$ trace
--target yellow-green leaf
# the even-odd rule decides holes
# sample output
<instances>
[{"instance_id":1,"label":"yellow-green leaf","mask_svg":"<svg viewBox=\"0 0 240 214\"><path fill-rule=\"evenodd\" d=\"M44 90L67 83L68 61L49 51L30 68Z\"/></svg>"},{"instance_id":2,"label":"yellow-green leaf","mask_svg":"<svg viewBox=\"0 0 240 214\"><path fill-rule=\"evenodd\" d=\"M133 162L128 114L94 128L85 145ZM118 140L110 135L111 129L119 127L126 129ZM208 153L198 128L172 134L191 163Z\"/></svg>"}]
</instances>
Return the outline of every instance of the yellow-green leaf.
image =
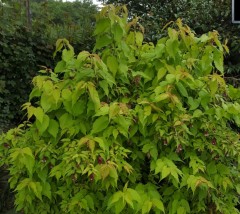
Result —
<instances>
[{"instance_id":1,"label":"yellow-green leaf","mask_svg":"<svg viewBox=\"0 0 240 214\"><path fill-rule=\"evenodd\" d=\"M56 120L52 119L50 119L48 130L49 134L50 133L55 139L58 133L59 127L59 126L58 122Z\"/></svg>"},{"instance_id":2,"label":"yellow-green leaf","mask_svg":"<svg viewBox=\"0 0 240 214\"><path fill-rule=\"evenodd\" d=\"M142 46L143 38L143 34L142 33L138 31L138 32L135 33L136 42L137 46Z\"/></svg>"},{"instance_id":3,"label":"yellow-green leaf","mask_svg":"<svg viewBox=\"0 0 240 214\"><path fill-rule=\"evenodd\" d=\"M107 59L107 65L109 69L112 73L115 78L118 68L118 62L116 57L114 56L109 56Z\"/></svg>"},{"instance_id":4,"label":"yellow-green leaf","mask_svg":"<svg viewBox=\"0 0 240 214\"><path fill-rule=\"evenodd\" d=\"M109 124L109 120L107 116L102 116L98 118L94 121L92 128L91 134L95 134L100 132L104 130L108 125Z\"/></svg>"},{"instance_id":5,"label":"yellow-green leaf","mask_svg":"<svg viewBox=\"0 0 240 214\"><path fill-rule=\"evenodd\" d=\"M100 106L100 101L98 93L94 85L90 82L89 82L87 86L88 86L89 93L92 100L95 106L95 109L99 109L101 105Z\"/></svg>"}]
</instances>

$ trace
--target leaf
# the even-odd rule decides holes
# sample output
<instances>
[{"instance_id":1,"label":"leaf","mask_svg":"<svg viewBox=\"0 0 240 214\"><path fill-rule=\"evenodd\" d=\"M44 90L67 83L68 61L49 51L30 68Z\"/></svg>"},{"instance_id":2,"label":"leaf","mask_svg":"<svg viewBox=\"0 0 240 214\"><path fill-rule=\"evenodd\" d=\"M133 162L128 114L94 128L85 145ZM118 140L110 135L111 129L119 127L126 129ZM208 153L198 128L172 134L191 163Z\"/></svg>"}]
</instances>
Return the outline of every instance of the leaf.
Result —
<instances>
[{"instance_id":1,"label":"leaf","mask_svg":"<svg viewBox=\"0 0 240 214\"><path fill-rule=\"evenodd\" d=\"M165 100L169 98L169 94L167 93L163 93L155 97L155 102L159 102Z\"/></svg>"},{"instance_id":2,"label":"leaf","mask_svg":"<svg viewBox=\"0 0 240 214\"><path fill-rule=\"evenodd\" d=\"M100 87L101 87L106 95L107 97L109 94L108 84L106 80L103 80L99 82Z\"/></svg>"},{"instance_id":3,"label":"leaf","mask_svg":"<svg viewBox=\"0 0 240 214\"><path fill-rule=\"evenodd\" d=\"M177 82L176 85L178 89L178 90L182 96L187 97L188 97L188 93L186 89L181 82Z\"/></svg>"},{"instance_id":4,"label":"leaf","mask_svg":"<svg viewBox=\"0 0 240 214\"><path fill-rule=\"evenodd\" d=\"M109 120L107 116L102 116L98 118L94 121L92 128L91 134L95 134L100 132L107 128L108 124L109 124Z\"/></svg>"},{"instance_id":5,"label":"leaf","mask_svg":"<svg viewBox=\"0 0 240 214\"><path fill-rule=\"evenodd\" d=\"M115 193L114 192L112 199L109 201L108 206L109 207L113 206L111 205L113 204L120 200L122 197L123 199L123 192L119 191Z\"/></svg>"},{"instance_id":6,"label":"leaf","mask_svg":"<svg viewBox=\"0 0 240 214\"><path fill-rule=\"evenodd\" d=\"M148 81L152 79L153 78L146 73L147 72L135 71L137 72L132 72L133 77L141 76L142 77L146 80L148 80Z\"/></svg>"},{"instance_id":7,"label":"leaf","mask_svg":"<svg viewBox=\"0 0 240 214\"><path fill-rule=\"evenodd\" d=\"M32 180L30 178L26 178L21 181L19 181L19 183L16 188L17 191L20 191L27 187Z\"/></svg>"},{"instance_id":8,"label":"leaf","mask_svg":"<svg viewBox=\"0 0 240 214\"><path fill-rule=\"evenodd\" d=\"M41 123L43 122L44 114L43 109L40 107L38 107L34 109L34 114L38 121Z\"/></svg>"},{"instance_id":9,"label":"leaf","mask_svg":"<svg viewBox=\"0 0 240 214\"><path fill-rule=\"evenodd\" d=\"M27 108L28 120L33 116L35 111L35 107L31 106L30 106L28 107ZM23 108L23 110L24 110L24 109Z\"/></svg>"},{"instance_id":10,"label":"leaf","mask_svg":"<svg viewBox=\"0 0 240 214\"><path fill-rule=\"evenodd\" d=\"M177 208L177 214L186 214L186 209L183 207L181 206Z\"/></svg>"},{"instance_id":11,"label":"leaf","mask_svg":"<svg viewBox=\"0 0 240 214\"><path fill-rule=\"evenodd\" d=\"M93 69L89 68L80 68L78 73L76 74L76 78L80 80L91 79L95 77L96 75L95 76L95 71Z\"/></svg>"},{"instance_id":12,"label":"leaf","mask_svg":"<svg viewBox=\"0 0 240 214\"><path fill-rule=\"evenodd\" d=\"M83 51L79 53L77 57L77 60L81 61L79 62L85 61L88 56L89 58L90 53L87 51Z\"/></svg>"},{"instance_id":13,"label":"leaf","mask_svg":"<svg viewBox=\"0 0 240 214\"><path fill-rule=\"evenodd\" d=\"M135 31L135 37L137 46L140 46L138 47L142 46L143 38L143 34L141 32L137 31L136 33Z\"/></svg>"},{"instance_id":14,"label":"leaf","mask_svg":"<svg viewBox=\"0 0 240 214\"><path fill-rule=\"evenodd\" d=\"M133 31L130 31L127 36L126 40L127 44L132 45L135 43L135 36Z\"/></svg>"},{"instance_id":15,"label":"leaf","mask_svg":"<svg viewBox=\"0 0 240 214\"><path fill-rule=\"evenodd\" d=\"M51 187L49 183L48 182L44 182L43 184L42 182L42 195L44 195L50 199L51 201Z\"/></svg>"},{"instance_id":16,"label":"leaf","mask_svg":"<svg viewBox=\"0 0 240 214\"><path fill-rule=\"evenodd\" d=\"M65 72L66 66L66 62L62 60L63 61L59 61L56 66L54 70L55 73L60 73Z\"/></svg>"},{"instance_id":17,"label":"leaf","mask_svg":"<svg viewBox=\"0 0 240 214\"><path fill-rule=\"evenodd\" d=\"M150 150L150 154L153 159L156 160L157 160L158 156L158 149L156 148L154 148Z\"/></svg>"},{"instance_id":18,"label":"leaf","mask_svg":"<svg viewBox=\"0 0 240 214\"><path fill-rule=\"evenodd\" d=\"M165 213L164 205L163 205L162 201L161 201L157 199L152 199L152 202L155 207Z\"/></svg>"},{"instance_id":19,"label":"leaf","mask_svg":"<svg viewBox=\"0 0 240 214\"><path fill-rule=\"evenodd\" d=\"M62 129L66 129L71 127L73 124L73 120L71 115L67 113L66 113L62 115L61 116L59 119L60 128Z\"/></svg>"},{"instance_id":20,"label":"leaf","mask_svg":"<svg viewBox=\"0 0 240 214\"><path fill-rule=\"evenodd\" d=\"M33 181L29 183L29 186L33 191L37 197L38 198L42 201L42 187L40 183L38 182L33 182Z\"/></svg>"},{"instance_id":21,"label":"leaf","mask_svg":"<svg viewBox=\"0 0 240 214\"><path fill-rule=\"evenodd\" d=\"M44 169L38 170L36 172L38 176L41 180L44 184L45 183L48 176L48 168L46 167L42 168Z\"/></svg>"},{"instance_id":22,"label":"leaf","mask_svg":"<svg viewBox=\"0 0 240 214\"><path fill-rule=\"evenodd\" d=\"M44 81L43 84L43 88L42 88L44 92L48 94L49 95L50 95L54 88L53 83L52 81L48 80L46 81Z\"/></svg>"},{"instance_id":23,"label":"leaf","mask_svg":"<svg viewBox=\"0 0 240 214\"><path fill-rule=\"evenodd\" d=\"M163 166L161 174L161 180L165 178L171 173L171 169L169 167L165 166Z\"/></svg>"},{"instance_id":24,"label":"leaf","mask_svg":"<svg viewBox=\"0 0 240 214\"><path fill-rule=\"evenodd\" d=\"M29 100L32 100L32 98L37 97L39 97L41 94L41 90L40 92L39 88L35 87L35 89L34 87L29 96Z\"/></svg>"},{"instance_id":25,"label":"leaf","mask_svg":"<svg viewBox=\"0 0 240 214\"><path fill-rule=\"evenodd\" d=\"M120 63L118 67L120 73L126 77L127 77L128 73L128 66L126 64L122 63Z\"/></svg>"},{"instance_id":26,"label":"leaf","mask_svg":"<svg viewBox=\"0 0 240 214\"><path fill-rule=\"evenodd\" d=\"M238 184L236 185L235 186L236 190L239 195L240 195L240 185Z\"/></svg>"},{"instance_id":27,"label":"leaf","mask_svg":"<svg viewBox=\"0 0 240 214\"><path fill-rule=\"evenodd\" d=\"M139 193L135 190L130 188L127 188L127 191L125 191L131 194L133 200L140 202L141 200Z\"/></svg>"},{"instance_id":28,"label":"leaf","mask_svg":"<svg viewBox=\"0 0 240 214\"><path fill-rule=\"evenodd\" d=\"M177 40L175 39L168 39L166 42L166 49L168 53L171 57L175 58L176 53L177 55L178 49L178 44L179 44Z\"/></svg>"},{"instance_id":29,"label":"leaf","mask_svg":"<svg viewBox=\"0 0 240 214\"><path fill-rule=\"evenodd\" d=\"M114 40L118 43L120 43L122 38L123 38L124 32L121 26L117 23L115 23L112 27L112 31L114 36Z\"/></svg>"},{"instance_id":30,"label":"leaf","mask_svg":"<svg viewBox=\"0 0 240 214\"><path fill-rule=\"evenodd\" d=\"M211 54L206 54L204 55L203 56L201 62L202 72L205 76L206 75L210 74L213 68L212 65L212 58Z\"/></svg>"},{"instance_id":31,"label":"leaf","mask_svg":"<svg viewBox=\"0 0 240 214\"><path fill-rule=\"evenodd\" d=\"M113 178L117 181L118 177L117 170L116 171L115 167L110 167L110 169L109 176Z\"/></svg>"},{"instance_id":32,"label":"leaf","mask_svg":"<svg viewBox=\"0 0 240 214\"><path fill-rule=\"evenodd\" d=\"M119 103L113 103L110 105L109 112L109 118L110 120L114 117L119 114L120 108L118 104Z\"/></svg>"},{"instance_id":33,"label":"leaf","mask_svg":"<svg viewBox=\"0 0 240 214\"><path fill-rule=\"evenodd\" d=\"M31 177L33 173L33 169L35 164L35 159L32 154L32 153L29 152L32 151L29 149L30 148L24 148L23 150L22 148L22 152L25 154L28 154L28 155L24 155L23 158L22 156L20 161L26 166L26 167L29 173L30 177ZM28 153L27 153L26 149L28 149L30 150L30 151L28 151ZM30 154L31 154L31 156L29 155Z\"/></svg>"},{"instance_id":34,"label":"leaf","mask_svg":"<svg viewBox=\"0 0 240 214\"><path fill-rule=\"evenodd\" d=\"M120 132L116 129L114 129L113 132L113 136L115 140L116 140L119 133Z\"/></svg>"},{"instance_id":35,"label":"leaf","mask_svg":"<svg viewBox=\"0 0 240 214\"><path fill-rule=\"evenodd\" d=\"M70 113L72 113L73 116L78 116L82 115L85 111L86 105L86 101L83 99L81 99L78 101L72 106L72 103L71 106L72 107Z\"/></svg>"},{"instance_id":36,"label":"leaf","mask_svg":"<svg viewBox=\"0 0 240 214\"><path fill-rule=\"evenodd\" d=\"M153 148L153 145L149 143L147 144L145 144L142 149L143 154L144 153L148 153L150 150L151 149Z\"/></svg>"},{"instance_id":37,"label":"leaf","mask_svg":"<svg viewBox=\"0 0 240 214\"><path fill-rule=\"evenodd\" d=\"M151 201L147 200L148 201L145 201L142 207L142 214L149 213L152 207L153 203Z\"/></svg>"},{"instance_id":38,"label":"leaf","mask_svg":"<svg viewBox=\"0 0 240 214\"><path fill-rule=\"evenodd\" d=\"M160 80L166 75L167 71L168 70L164 67L163 67L158 70L157 79Z\"/></svg>"},{"instance_id":39,"label":"leaf","mask_svg":"<svg viewBox=\"0 0 240 214\"><path fill-rule=\"evenodd\" d=\"M119 200L115 205L115 213L117 214L121 213L125 206L126 206L126 202L123 200Z\"/></svg>"},{"instance_id":40,"label":"leaf","mask_svg":"<svg viewBox=\"0 0 240 214\"><path fill-rule=\"evenodd\" d=\"M72 58L73 60L74 54L73 50L69 50L65 49L62 51L62 58L65 62L69 62Z\"/></svg>"},{"instance_id":41,"label":"leaf","mask_svg":"<svg viewBox=\"0 0 240 214\"><path fill-rule=\"evenodd\" d=\"M107 59L107 65L110 71L112 72L113 76L114 77L115 77L118 69L118 62L116 57L114 56L109 56Z\"/></svg>"},{"instance_id":42,"label":"leaf","mask_svg":"<svg viewBox=\"0 0 240 214\"><path fill-rule=\"evenodd\" d=\"M198 108L199 104L200 104L200 100L198 99L194 99L191 97L188 98L188 103L190 106L190 110L196 110L194 109Z\"/></svg>"},{"instance_id":43,"label":"leaf","mask_svg":"<svg viewBox=\"0 0 240 214\"><path fill-rule=\"evenodd\" d=\"M204 34L199 38L201 42L206 42L210 40L211 38L205 34Z\"/></svg>"},{"instance_id":44,"label":"leaf","mask_svg":"<svg viewBox=\"0 0 240 214\"><path fill-rule=\"evenodd\" d=\"M115 84L115 80L111 73L109 73L109 71L106 65L101 61L100 63L99 61L99 67L101 68L101 72L99 74L102 78L106 80L110 87L111 86L114 84Z\"/></svg>"},{"instance_id":45,"label":"leaf","mask_svg":"<svg viewBox=\"0 0 240 214\"><path fill-rule=\"evenodd\" d=\"M118 125L117 127L119 132L123 134L124 136L128 137L128 131L131 124L131 120L128 118L123 116L123 115L119 115L113 119Z\"/></svg>"},{"instance_id":46,"label":"leaf","mask_svg":"<svg viewBox=\"0 0 240 214\"><path fill-rule=\"evenodd\" d=\"M60 90L59 89L55 89L52 91L52 95L54 99L56 104L57 104L60 98Z\"/></svg>"},{"instance_id":47,"label":"leaf","mask_svg":"<svg viewBox=\"0 0 240 214\"><path fill-rule=\"evenodd\" d=\"M96 40L96 43L94 49L94 51L102 48L112 43L112 41L113 41L111 37L107 35L103 35L99 36Z\"/></svg>"},{"instance_id":48,"label":"leaf","mask_svg":"<svg viewBox=\"0 0 240 214\"><path fill-rule=\"evenodd\" d=\"M124 195L124 200L128 203L126 204L130 205L131 208L134 208L133 201L130 193L128 192L127 191Z\"/></svg>"},{"instance_id":49,"label":"leaf","mask_svg":"<svg viewBox=\"0 0 240 214\"><path fill-rule=\"evenodd\" d=\"M95 106L95 109L99 109L101 105L100 106L100 101L98 93L94 85L90 82L89 82L87 86L89 91L90 96Z\"/></svg>"},{"instance_id":50,"label":"leaf","mask_svg":"<svg viewBox=\"0 0 240 214\"><path fill-rule=\"evenodd\" d=\"M63 89L62 91L62 95L63 99L67 100L71 100L72 92L68 89Z\"/></svg>"},{"instance_id":51,"label":"leaf","mask_svg":"<svg viewBox=\"0 0 240 214\"><path fill-rule=\"evenodd\" d=\"M162 171L162 170L165 165L165 164L162 159L159 159L156 161L155 174L157 174Z\"/></svg>"},{"instance_id":52,"label":"leaf","mask_svg":"<svg viewBox=\"0 0 240 214\"><path fill-rule=\"evenodd\" d=\"M96 29L94 31L93 35L96 35L104 33L106 30L110 28L111 24L110 19L108 18L101 18L101 19L97 21L96 25Z\"/></svg>"},{"instance_id":53,"label":"leaf","mask_svg":"<svg viewBox=\"0 0 240 214\"><path fill-rule=\"evenodd\" d=\"M203 112L201 110L197 109L196 109L193 114L192 118L197 118L202 116L203 114Z\"/></svg>"},{"instance_id":54,"label":"leaf","mask_svg":"<svg viewBox=\"0 0 240 214\"><path fill-rule=\"evenodd\" d=\"M145 117L150 116L152 111L152 107L149 105L148 105L144 107L144 113Z\"/></svg>"},{"instance_id":55,"label":"leaf","mask_svg":"<svg viewBox=\"0 0 240 214\"><path fill-rule=\"evenodd\" d=\"M160 43L156 45L155 50L156 57L161 58L164 53L166 52L165 45L164 44L160 44Z\"/></svg>"},{"instance_id":56,"label":"leaf","mask_svg":"<svg viewBox=\"0 0 240 214\"><path fill-rule=\"evenodd\" d=\"M51 109L52 105L52 98L45 93L43 93L41 97L40 103L42 108L43 108L44 112L47 112Z\"/></svg>"},{"instance_id":57,"label":"leaf","mask_svg":"<svg viewBox=\"0 0 240 214\"><path fill-rule=\"evenodd\" d=\"M167 74L166 77L166 81L171 84L172 83L176 80L176 76L173 74Z\"/></svg>"},{"instance_id":58,"label":"leaf","mask_svg":"<svg viewBox=\"0 0 240 214\"><path fill-rule=\"evenodd\" d=\"M213 80L209 82L209 86L210 90L212 96L214 96L218 89L218 82L215 80Z\"/></svg>"},{"instance_id":59,"label":"leaf","mask_svg":"<svg viewBox=\"0 0 240 214\"><path fill-rule=\"evenodd\" d=\"M23 153L29 156L34 159L34 155L32 154L32 150L28 147L26 147L22 149L22 153Z\"/></svg>"},{"instance_id":60,"label":"leaf","mask_svg":"<svg viewBox=\"0 0 240 214\"><path fill-rule=\"evenodd\" d=\"M50 133L55 139L58 133L59 127L59 126L58 122L56 120L52 119L50 119L48 130L49 134Z\"/></svg>"},{"instance_id":61,"label":"leaf","mask_svg":"<svg viewBox=\"0 0 240 214\"><path fill-rule=\"evenodd\" d=\"M53 57L55 57L57 52L59 52L63 47L63 40L62 39L58 39L56 42L56 46L55 44L56 48L55 51L53 55Z\"/></svg>"},{"instance_id":62,"label":"leaf","mask_svg":"<svg viewBox=\"0 0 240 214\"><path fill-rule=\"evenodd\" d=\"M107 146L102 138L98 137L96 137L93 139L97 142L98 142L100 148L105 151L108 147Z\"/></svg>"},{"instance_id":63,"label":"leaf","mask_svg":"<svg viewBox=\"0 0 240 214\"><path fill-rule=\"evenodd\" d=\"M217 69L223 74L224 70L223 63L223 53L219 50L216 48L214 48L213 55L214 63Z\"/></svg>"},{"instance_id":64,"label":"leaf","mask_svg":"<svg viewBox=\"0 0 240 214\"><path fill-rule=\"evenodd\" d=\"M210 162L207 166L207 173L211 175L214 174L218 173L217 172L216 164L212 161L213 162Z\"/></svg>"},{"instance_id":65,"label":"leaf","mask_svg":"<svg viewBox=\"0 0 240 214\"><path fill-rule=\"evenodd\" d=\"M185 211L188 213L190 213L191 209L190 211L190 207L188 201L184 199L183 198L180 202L181 206L184 207Z\"/></svg>"},{"instance_id":66,"label":"leaf","mask_svg":"<svg viewBox=\"0 0 240 214\"><path fill-rule=\"evenodd\" d=\"M38 121L36 121L36 125L41 135L42 134L47 130L47 129L49 125L49 121L50 121L48 116L45 114L43 118L43 122L41 123Z\"/></svg>"},{"instance_id":67,"label":"leaf","mask_svg":"<svg viewBox=\"0 0 240 214\"><path fill-rule=\"evenodd\" d=\"M94 202L93 198L89 195L87 195L84 197L87 201L88 207L93 210L95 210L94 207Z\"/></svg>"},{"instance_id":68,"label":"leaf","mask_svg":"<svg viewBox=\"0 0 240 214\"><path fill-rule=\"evenodd\" d=\"M95 141L91 140L88 141L88 146L91 152L93 153L93 152L95 148Z\"/></svg>"},{"instance_id":69,"label":"leaf","mask_svg":"<svg viewBox=\"0 0 240 214\"><path fill-rule=\"evenodd\" d=\"M195 192L197 179L195 176L191 175L190 175L187 180L188 189L190 187L191 188L193 193Z\"/></svg>"}]
</instances>

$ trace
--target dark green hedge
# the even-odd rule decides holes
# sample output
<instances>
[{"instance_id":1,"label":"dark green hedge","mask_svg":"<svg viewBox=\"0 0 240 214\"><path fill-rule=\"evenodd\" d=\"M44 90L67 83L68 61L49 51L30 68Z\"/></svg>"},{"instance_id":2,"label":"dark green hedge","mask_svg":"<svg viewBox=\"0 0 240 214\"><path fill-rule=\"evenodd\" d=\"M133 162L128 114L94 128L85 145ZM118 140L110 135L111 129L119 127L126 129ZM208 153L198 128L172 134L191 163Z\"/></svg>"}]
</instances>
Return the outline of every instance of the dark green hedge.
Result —
<instances>
[{"instance_id":1,"label":"dark green hedge","mask_svg":"<svg viewBox=\"0 0 240 214\"><path fill-rule=\"evenodd\" d=\"M23 26L17 26L13 31L9 30L4 30L0 31L0 50L2 50L0 53L0 82L2 87L0 89L0 110L1 108L0 117L0 129L4 130L8 129L10 125L13 125L20 122L23 116L20 110L20 106L26 101L29 93L31 89L31 81L34 75L35 76L41 65L49 66L50 68L53 63L51 57L53 50L53 46L48 44L44 39L38 36L34 35L30 32Z\"/></svg>"}]
</instances>

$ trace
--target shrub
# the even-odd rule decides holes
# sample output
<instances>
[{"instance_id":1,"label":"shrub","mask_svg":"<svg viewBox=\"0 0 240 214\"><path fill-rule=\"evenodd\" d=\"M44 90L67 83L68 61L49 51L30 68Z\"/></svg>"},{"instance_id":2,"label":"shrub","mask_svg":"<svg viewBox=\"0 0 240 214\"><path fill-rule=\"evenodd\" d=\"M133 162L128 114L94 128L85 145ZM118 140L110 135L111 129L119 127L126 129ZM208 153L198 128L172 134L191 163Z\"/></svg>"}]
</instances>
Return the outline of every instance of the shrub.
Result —
<instances>
[{"instance_id":1,"label":"shrub","mask_svg":"<svg viewBox=\"0 0 240 214\"><path fill-rule=\"evenodd\" d=\"M168 28L168 36L161 39L156 44L143 42L143 29L136 19L128 23L128 16L126 7L114 7L110 5L102 9L98 17L95 31L96 41L94 53L82 51L75 57L74 50L67 40L63 39L57 42L56 52L62 51L62 59L53 70L47 69L33 79L34 87L29 97L29 102L23 105L23 109L27 111L27 121L1 136L1 165L5 164L9 167L11 188L15 190L15 203L18 211L22 210L26 213L138 213L218 213L231 214L240 212L236 209L240 190L239 179L239 135L231 129L229 122L240 125L239 110L239 90L225 83L223 76L223 52L228 50L225 44L219 42L217 32L210 32L197 38L192 31L179 20Z\"/></svg>"}]
</instances>

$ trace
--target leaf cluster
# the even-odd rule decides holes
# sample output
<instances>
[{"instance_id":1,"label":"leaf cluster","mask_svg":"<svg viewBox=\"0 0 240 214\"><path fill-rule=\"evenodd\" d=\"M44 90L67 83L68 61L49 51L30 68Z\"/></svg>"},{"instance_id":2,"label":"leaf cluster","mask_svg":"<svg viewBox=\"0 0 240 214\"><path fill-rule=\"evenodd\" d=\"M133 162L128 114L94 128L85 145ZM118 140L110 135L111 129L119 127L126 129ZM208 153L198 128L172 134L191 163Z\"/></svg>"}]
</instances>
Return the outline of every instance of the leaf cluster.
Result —
<instances>
[{"instance_id":1,"label":"leaf cluster","mask_svg":"<svg viewBox=\"0 0 240 214\"><path fill-rule=\"evenodd\" d=\"M168 35L159 40L155 45L151 42L143 42L143 29L136 19L129 21L126 7L115 7L110 5L102 9L98 16L95 30L96 42L93 53L83 51L76 55L68 40L62 39L57 41L55 54L61 52L62 58L53 69L40 70L41 74L33 78L34 87L29 96L29 101L23 105L27 119L24 123L1 136L0 165L8 165L10 172L10 185L15 192L17 210L27 213L129 213L216 213L233 214L240 212L235 208L239 203L240 184L239 175L239 135L230 128L229 121L240 127L239 89L225 83L223 76L224 72L223 57L228 48L220 42L216 31L197 37L190 28L179 19L166 29Z\"/></svg>"},{"instance_id":2,"label":"leaf cluster","mask_svg":"<svg viewBox=\"0 0 240 214\"><path fill-rule=\"evenodd\" d=\"M173 21L179 18L183 19L186 24L200 36L205 33L214 29L220 33L222 42L224 38L228 38L230 53L225 59L225 73L230 77L239 75L239 52L240 48L239 37L239 32L240 26L231 23L232 17L231 4L231 0L227 0L223 1L219 0L164 0L151 0L147 1L143 0L102 0L102 2L110 4L126 4L129 10L129 18L137 16L141 19L141 23L145 29L145 40L154 42L155 43L163 36L165 36L165 31L161 30L169 21ZM237 85L239 85L239 80L235 81L231 80Z\"/></svg>"}]
</instances>

